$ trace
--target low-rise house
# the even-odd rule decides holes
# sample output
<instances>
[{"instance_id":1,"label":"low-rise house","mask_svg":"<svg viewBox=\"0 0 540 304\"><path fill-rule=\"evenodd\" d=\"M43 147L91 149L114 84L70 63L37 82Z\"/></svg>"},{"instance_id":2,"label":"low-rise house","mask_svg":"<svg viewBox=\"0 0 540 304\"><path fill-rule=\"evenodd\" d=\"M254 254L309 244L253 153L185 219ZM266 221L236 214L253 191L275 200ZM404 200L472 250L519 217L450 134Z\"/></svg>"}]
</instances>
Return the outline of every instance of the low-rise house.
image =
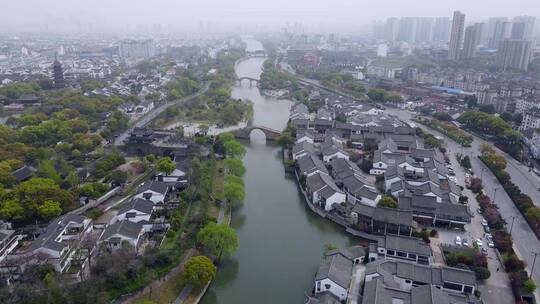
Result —
<instances>
[{"instance_id":1,"label":"low-rise house","mask_svg":"<svg viewBox=\"0 0 540 304\"><path fill-rule=\"evenodd\" d=\"M27 180L31 178L34 174L34 170L28 166L25 165L20 168L12 172L12 174L19 183Z\"/></svg>"},{"instance_id":2,"label":"low-rise house","mask_svg":"<svg viewBox=\"0 0 540 304\"><path fill-rule=\"evenodd\" d=\"M297 159L297 169L299 177L303 176L308 177L317 173L328 174L328 170L326 168L324 164L319 158L312 154L307 154Z\"/></svg>"},{"instance_id":3,"label":"low-rise house","mask_svg":"<svg viewBox=\"0 0 540 304\"><path fill-rule=\"evenodd\" d=\"M300 130L302 131L297 131L296 138L296 144L304 142L307 142L313 145L315 136L311 130Z\"/></svg>"},{"instance_id":4,"label":"low-rise house","mask_svg":"<svg viewBox=\"0 0 540 304\"><path fill-rule=\"evenodd\" d=\"M416 263L390 259L379 259L366 265L365 280L366 284L371 281L381 276L386 280L390 280L397 284L396 286L401 289L407 291L419 286L427 285L431 285L445 292L454 293L473 294L477 287L475 273L469 270L462 269L443 266L421 265Z\"/></svg>"},{"instance_id":5,"label":"low-rise house","mask_svg":"<svg viewBox=\"0 0 540 304\"><path fill-rule=\"evenodd\" d=\"M28 257L31 264L47 263L52 265L57 272L62 273L70 267L72 257L85 235L92 231L91 220L82 216L74 214L69 214L60 217L54 220L46 227L44 232L39 235L38 238L31 243L29 248L23 248L19 255Z\"/></svg>"},{"instance_id":6,"label":"low-rise house","mask_svg":"<svg viewBox=\"0 0 540 304\"><path fill-rule=\"evenodd\" d=\"M308 297L307 302L306 300L305 304L340 304L342 303L338 297L329 292L321 292Z\"/></svg>"},{"instance_id":7,"label":"low-rise house","mask_svg":"<svg viewBox=\"0 0 540 304\"><path fill-rule=\"evenodd\" d=\"M346 199L346 195L339 188L334 181L329 175L320 172L307 177L306 182L306 190L308 198L314 205L317 205L324 209L324 210L329 211L333 209L335 204L340 204L345 203Z\"/></svg>"},{"instance_id":8,"label":"low-rise house","mask_svg":"<svg viewBox=\"0 0 540 304\"><path fill-rule=\"evenodd\" d=\"M144 234L144 230L143 225L139 223L135 223L128 220L123 220L115 223L106 227L100 239L99 244L103 243L109 250L114 250L122 248L124 242L130 245L137 251Z\"/></svg>"},{"instance_id":9,"label":"low-rise house","mask_svg":"<svg viewBox=\"0 0 540 304\"><path fill-rule=\"evenodd\" d=\"M169 191L169 187L166 182L156 181L148 181L143 184L137 189L137 193L134 198L139 198L152 201L155 204L160 204L164 203L166 198Z\"/></svg>"},{"instance_id":10,"label":"low-rise house","mask_svg":"<svg viewBox=\"0 0 540 304\"><path fill-rule=\"evenodd\" d=\"M327 163L331 161L332 159L336 158L349 159L349 155L339 147L335 145L331 144L333 145L322 145L321 147L321 151L323 159L324 162Z\"/></svg>"},{"instance_id":11,"label":"low-rise house","mask_svg":"<svg viewBox=\"0 0 540 304\"><path fill-rule=\"evenodd\" d=\"M310 141L302 141L295 144L292 149L292 154L293 160L297 160L297 159L307 155L309 154L314 155L316 155L318 150L314 145L315 144L308 142Z\"/></svg>"},{"instance_id":12,"label":"low-rise house","mask_svg":"<svg viewBox=\"0 0 540 304\"><path fill-rule=\"evenodd\" d=\"M446 201L440 203L433 197L411 194L413 195L402 195L398 197L398 204L400 209L405 210L410 210L413 214L414 220L418 223L425 226L437 226L462 228L467 224L471 222L471 215L469 209L466 205L451 203Z\"/></svg>"},{"instance_id":13,"label":"low-rise house","mask_svg":"<svg viewBox=\"0 0 540 304\"><path fill-rule=\"evenodd\" d=\"M386 236L378 239L377 248L378 254L386 258L403 259L421 264L428 265L433 262L431 247L421 239L412 237L392 235L386 235Z\"/></svg>"},{"instance_id":14,"label":"low-rise house","mask_svg":"<svg viewBox=\"0 0 540 304\"><path fill-rule=\"evenodd\" d=\"M11 229L11 225L0 220L0 263L16 248L22 238L22 236L16 233L16 231Z\"/></svg>"},{"instance_id":15,"label":"low-rise house","mask_svg":"<svg viewBox=\"0 0 540 304\"><path fill-rule=\"evenodd\" d=\"M324 262L320 265L316 274L314 286L314 293L316 294L328 292L339 298L340 301L345 301L347 298L351 280L353 264L352 258L346 251L334 250L326 254Z\"/></svg>"},{"instance_id":16,"label":"low-rise house","mask_svg":"<svg viewBox=\"0 0 540 304\"><path fill-rule=\"evenodd\" d=\"M142 221L149 222L155 207L152 201L139 198L134 198L124 206L118 210L116 217L118 221L127 220L136 223L138 223Z\"/></svg>"},{"instance_id":17,"label":"low-rise house","mask_svg":"<svg viewBox=\"0 0 540 304\"><path fill-rule=\"evenodd\" d=\"M413 219L412 211L395 208L388 208L376 206L374 207L362 204L355 204L350 211L350 220L353 227L365 232L382 235L391 234L409 236L411 236L413 229L418 225Z\"/></svg>"}]
</instances>

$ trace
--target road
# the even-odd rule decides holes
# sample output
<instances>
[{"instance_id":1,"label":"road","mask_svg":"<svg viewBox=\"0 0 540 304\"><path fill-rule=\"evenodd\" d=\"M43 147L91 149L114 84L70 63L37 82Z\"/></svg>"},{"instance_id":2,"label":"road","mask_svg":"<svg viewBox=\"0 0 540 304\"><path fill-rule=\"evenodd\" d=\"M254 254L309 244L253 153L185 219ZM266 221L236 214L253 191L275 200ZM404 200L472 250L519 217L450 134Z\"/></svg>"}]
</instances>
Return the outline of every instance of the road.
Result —
<instances>
[{"instance_id":1,"label":"road","mask_svg":"<svg viewBox=\"0 0 540 304\"><path fill-rule=\"evenodd\" d=\"M458 144L440 133L429 129L428 131L445 138L446 146L451 157L457 152L470 156L473 171L478 176L482 176L484 189L489 196L496 199L495 200L503 219L510 225L514 219L513 227L511 232L514 244L514 249L519 256L526 262L528 271L530 272L533 259L532 250L536 250L540 249L540 242L526 222L524 218L515 206L498 181L489 169L478 159L480 145L487 142L474 135L474 140L470 148L462 147ZM509 156L497 149L501 154L505 156L509 164L507 170L511 177L513 182L519 186L523 192L530 195L535 201L538 196L536 189L537 178L524 166L519 164ZM395 115L400 119L404 121L410 121L413 115L409 112L397 109L388 109L389 114ZM534 280L540 283L540 267L535 267L534 271L532 275ZM471 204L471 209L474 210L472 206L476 203L475 200L468 199ZM474 225L473 224L471 230L475 231ZM531 189L531 184L536 186ZM480 218L477 214L476 218Z\"/></svg>"},{"instance_id":2,"label":"road","mask_svg":"<svg viewBox=\"0 0 540 304\"><path fill-rule=\"evenodd\" d=\"M208 90L210 83L207 83L203 88L196 93L174 101L168 102L157 107L153 109L148 113L135 122L133 126L119 135L119 136L115 138L114 142L114 146L119 146L123 145L125 140L129 135L133 129L138 128L144 127L148 124L164 111L171 106L179 104L191 99L199 96L203 94Z\"/></svg>"}]
</instances>

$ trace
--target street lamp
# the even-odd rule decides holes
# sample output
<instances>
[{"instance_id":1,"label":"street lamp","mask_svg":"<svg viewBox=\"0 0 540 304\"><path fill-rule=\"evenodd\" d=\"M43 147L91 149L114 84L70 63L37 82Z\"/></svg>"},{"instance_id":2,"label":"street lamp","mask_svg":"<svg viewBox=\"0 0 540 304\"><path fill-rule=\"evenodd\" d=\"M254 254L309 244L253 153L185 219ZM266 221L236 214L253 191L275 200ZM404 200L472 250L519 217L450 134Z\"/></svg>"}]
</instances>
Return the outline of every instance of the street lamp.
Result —
<instances>
[{"instance_id":1,"label":"street lamp","mask_svg":"<svg viewBox=\"0 0 540 304\"><path fill-rule=\"evenodd\" d=\"M495 203L495 199L497 192L498 188L495 188L494 190L494 194L492 199L492 203Z\"/></svg>"},{"instance_id":2,"label":"street lamp","mask_svg":"<svg viewBox=\"0 0 540 304\"><path fill-rule=\"evenodd\" d=\"M533 250L532 254L534 255L533 263L532 265L530 274L529 279L533 278L532 277L532 276L534 269L536 258L538 254L539 256L540 252L534 252Z\"/></svg>"},{"instance_id":3,"label":"street lamp","mask_svg":"<svg viewBox=\"0 0 540 304\"><path fill-rule=\"evenodd\" d=\"M512 220L510 229L509 234L511 235L515 219L517 218L517 216L513 216L515 215L511 216Z\"/></svg>"},{"instance_id":4,"label":"street lamp","mask_svg":"<svg viewBox=\"0 0 540 304\"><path fill-rule=\"evenodd\" d=\"M483 175L485 168L482 167L480 179L483 180Z\"/></svg>"}]
</instances>

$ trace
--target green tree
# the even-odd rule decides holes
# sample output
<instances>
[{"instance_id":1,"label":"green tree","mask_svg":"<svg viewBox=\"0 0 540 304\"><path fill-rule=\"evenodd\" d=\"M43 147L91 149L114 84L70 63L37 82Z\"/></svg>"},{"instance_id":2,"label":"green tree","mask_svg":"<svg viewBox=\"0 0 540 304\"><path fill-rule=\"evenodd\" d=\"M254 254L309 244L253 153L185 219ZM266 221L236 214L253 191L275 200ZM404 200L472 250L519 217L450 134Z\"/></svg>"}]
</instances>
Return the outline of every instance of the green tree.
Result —
<instances>
[{"instance_id":1,"label":"green tree","mask_svg":"<svg viewBox=\"0 0 540 304\"><path fill-rule=\"evenodd\" d=\"M245 148L238 142L236 140L232 140L224 143L223 146L227 155L237 158L244 156L246 152Z\"/></svg>"},{"instance_id":2,"label":"green tree","mask_svg":"<svg viewBox=\"0 0 540 304\"><path fill-rule=\"evenodd\" d=\"M170 157L162 157L164 158L160 158L157 165L157 169L159 172L163 172L167 174L168 175L172 173L176 168L176 164L172 161Z\"/></svg>"},{"instance_id":3,"label":"green tree","mask_svg":"<svg viewBox=\"0 0 540 304\"><path fill-rule=\"evenodd\" d=\"M186 263L184 270L182 273L182 277L187 283L191 284L196 287L201 287L205 285L214 278L217 270L215 266L210 259L205 256L196 256L190 258Z\"/></svg>"},{"instance_id":4,"label":"green tree","mask_svg":"<svg viewBox=\"0 0 540 304\"><path fill-rule=\"evenodd\" d=\"M243 201L245 197L245 193L243 185L235 182L226 182L224 186L224 198L230 202L235 203L239 203Z\"/></svg>"},{"instance_id":5,"label":"green tree","mask_svg":"<svg viewBox=\"0 0 540 304\"><path fill-rule=\"evenodd\" d=\"M370 99L375 102L384 102L387 93L386 92L384 89L374 88L376 89L370 89L368 93L367 94Z\"/></svg>"},{"instance_id":6,"label":"green tree","mask_svg":"<svg viewBox=\"0 0 540 304\"><path fill-rule=\"evenodd\" d=\"M128 175L127 173L121 170L115 170L111 172L110 178L110 182L114 185L119 185L123 184L127 181Z\"/></svg>"},{"instance_id":7,"label":"green tree","mask_svg":"<svg viewBox=\"0 0 540 304\"><path fill-rule=\"evenodd\" d=\"M527 279L523 284L523 286L524 290L528 292L528 293L532 293L536 290L537 286L533 280L531 279Z\"/></svg>"},{"instance_id":8,"label":"green tree","mask_svg":"<svg viewBox=\"0 0 540 304\"><path fill-rule=\"evenodd\" d=\"M54 181L56 184L60 184L62 181L62 179L58 173L54 165L53 161L49 160L44 160L42 161L41 161L38 169L36 173L37 176L50 179Z\"/></svg>"},{"instance_id":9,"label":"green tree","mask_svg":"<svg viewBox=\"0 0 540 304\"><path fill-rule=\"evenodd\" d=\"M232 174L240 177L244 175L245 173L245 168L241 160L234 158L229 158L224 160L224 165L228 172Z\"/></svg>"},{"instance_id":10,"label":"green tree","mask_svg":"<svg viewBox=\"0 0 540 304\"><path fill-rule=\"evenodd\" d=\"M378 203L378 206L382 207L393 208L397 208L398 206L397 202L391 197L389 196L383 196Z\"/></svg>"},{"instance_id":11,"label":"green tree","mask_svg":"<svg viewBox=\"0 0 540 304\"><path fill-rule=\"evenodd\" d=\"M12 221L19 221L23 220L24 215L24 211L25 211L21 204L16 200L15 199L11 199L9 200L1 201L0 204L0 218L6 219Z\"/></svg>"},{"instance_id":12,"label":"green tree","mask_svg":"<svg viewBox=\"0 0 540 304\"><path fill-rule=\"evenodd\" d=\"M62 211L62 210L59 203L51 200L47 200L41 205L37 207L37 214L43 219L47 221L52 219L60 215Z\"/></svg>"},{"instance_id":13,"label":"green tree","mask_svg":"<svg viewBox=\"0 0 540 304\"><path fill-rule=\"evenodd\" d=\"M474 270L476 277L476 279L481 281L486 280L490 277L491 274L488 268L484 267L475 267Z\"/></svg>"},{"instance_id":14,"label":"green tree","mask_svg":"<svg viewBox=\"0 0 540 304\"><path fill-rule=\"evenodd\" d=\"M205 249L208 252L219 259L223 256L228 256L234 252L238 247L238 238L236 234L235 230L226 225L222 224L218 224L211 222L198 232L197 236L197 240Z\"/></svg>"}]
</instances>

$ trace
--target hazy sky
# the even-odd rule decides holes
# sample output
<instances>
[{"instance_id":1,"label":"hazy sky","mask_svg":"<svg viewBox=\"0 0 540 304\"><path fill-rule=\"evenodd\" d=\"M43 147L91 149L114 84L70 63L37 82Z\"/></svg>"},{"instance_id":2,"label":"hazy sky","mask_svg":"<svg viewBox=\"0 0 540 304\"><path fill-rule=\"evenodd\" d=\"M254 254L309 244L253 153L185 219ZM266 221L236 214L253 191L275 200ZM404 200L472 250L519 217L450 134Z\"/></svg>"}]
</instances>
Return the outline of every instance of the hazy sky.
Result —
<instances>
[{"instance_id":1,"label":"hazy sky","mask_svg":"<svg viewBox=\"0 0 540 304\"><path fill-rule=\"evenodd\" d=\"M201 21L230 28L241 25L281 26L287 23L299 22L308 25L322 24L351 25L365 25L374 20L378 20L393 16L451 16L453 10L460 10L466 14L469 20L478 20L493 16L502 16L527 15L540 16L540 0L320 0L1 0L0 11L0 31L26 31L89 28L95 30L132 28L141 25L161 24L167 26L196 28Z\"/></svg>"}]
</instances>

